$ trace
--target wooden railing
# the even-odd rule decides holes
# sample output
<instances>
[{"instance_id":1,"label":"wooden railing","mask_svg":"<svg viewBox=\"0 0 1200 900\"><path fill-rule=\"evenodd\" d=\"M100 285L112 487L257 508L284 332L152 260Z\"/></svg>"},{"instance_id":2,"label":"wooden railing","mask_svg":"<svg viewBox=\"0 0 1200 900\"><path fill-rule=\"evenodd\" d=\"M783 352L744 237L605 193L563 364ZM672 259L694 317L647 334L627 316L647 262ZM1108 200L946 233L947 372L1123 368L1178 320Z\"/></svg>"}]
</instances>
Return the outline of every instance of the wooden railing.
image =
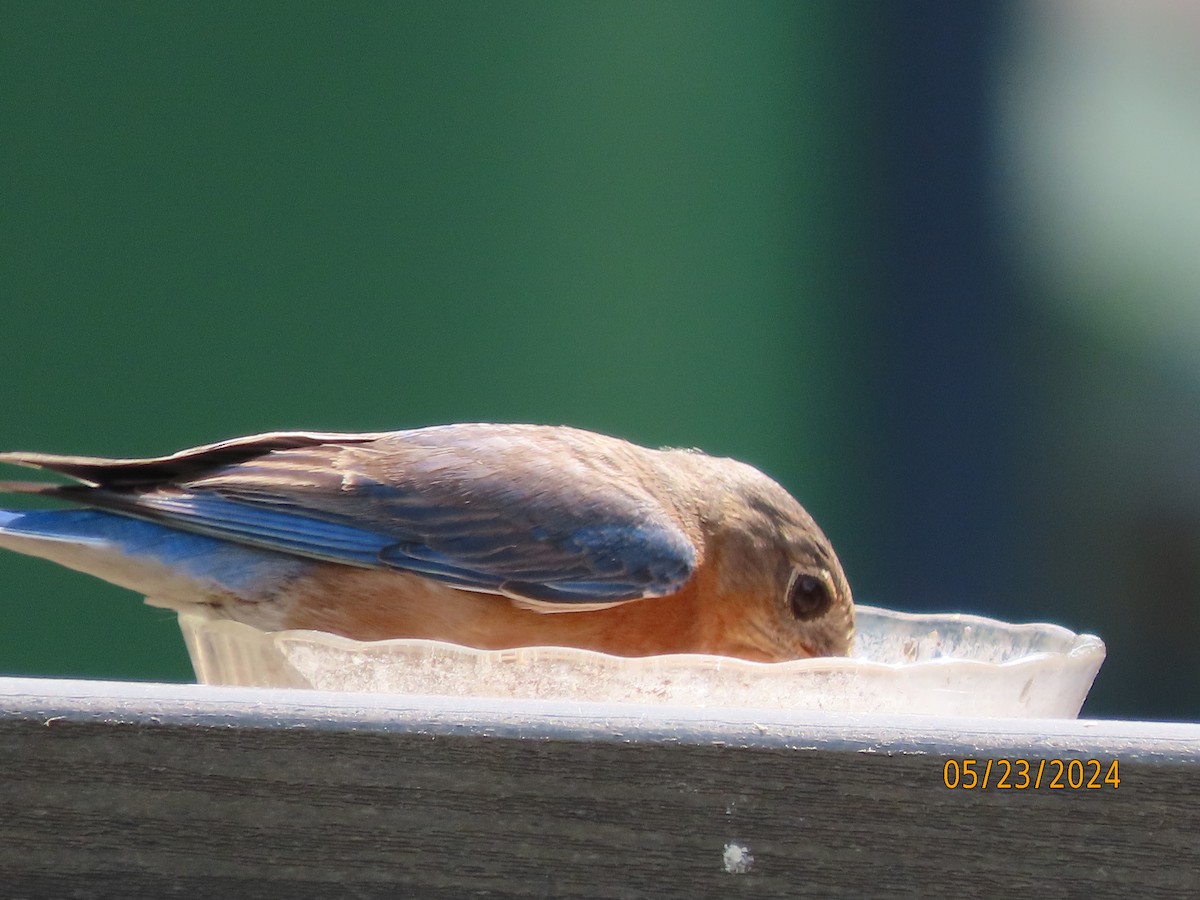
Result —
<instances>
[{"instance_id":1,"label":"wooden railing","mask_svg":"<svg viewBox=\"0 0 1200 900\"><path fill-rule=\"evenodd\" d=\"M948 719L726 709L659 708L7 678L0 681L0 896L16 898L109 897L601 897L1070 896L1103 897L1200 896L1200 725L1115 721Z\"/></svg>"}]
</instances>

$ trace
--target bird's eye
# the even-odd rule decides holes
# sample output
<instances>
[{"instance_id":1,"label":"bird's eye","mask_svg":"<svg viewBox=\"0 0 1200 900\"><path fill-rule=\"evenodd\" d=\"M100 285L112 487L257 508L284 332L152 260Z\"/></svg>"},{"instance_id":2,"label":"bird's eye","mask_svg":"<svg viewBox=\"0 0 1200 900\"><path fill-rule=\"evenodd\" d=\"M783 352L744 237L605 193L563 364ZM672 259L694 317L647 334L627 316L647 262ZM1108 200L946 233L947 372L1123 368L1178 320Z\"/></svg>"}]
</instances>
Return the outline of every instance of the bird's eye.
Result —
<instances>
[{"instance_id":1,"label":"bird's eye","mask_svg":"<svg viewBox=\"0 0 1200 900\"><path fill-rule=\"evenodd\" d=\"M788 587L788 603L793 616L799 621L806 621L819 617L828 610L832 602L832 597L827 582L818 576L801 572L794 572Z\"/></svg>"}]
</instances>

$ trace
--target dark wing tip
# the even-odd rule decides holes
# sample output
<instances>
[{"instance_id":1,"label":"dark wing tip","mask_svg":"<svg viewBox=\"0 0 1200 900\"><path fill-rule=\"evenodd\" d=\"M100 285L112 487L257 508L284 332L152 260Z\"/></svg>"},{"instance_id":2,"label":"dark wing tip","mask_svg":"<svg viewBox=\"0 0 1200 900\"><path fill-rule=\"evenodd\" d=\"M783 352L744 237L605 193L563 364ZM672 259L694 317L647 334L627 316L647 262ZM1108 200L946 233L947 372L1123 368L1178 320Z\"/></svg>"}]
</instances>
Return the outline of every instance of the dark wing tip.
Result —
<instances>
[{"instance_id":1,"label":"dark wing tip","mask_svg":"<svg viewBox=\"0 0 1200 900\"><path fill-rule=\"evenodd\" d=\"M269 432L186 449L166 456L146 458L107 458L14 451L0 453L0 462L57 472L87 484L115 491L145 489L198 476L215 469L239 464L274 451L295 449L331 443L361 443L376 439L381 435L375 433L353 434L310 432Z\"/></svg>"}]
</instances>

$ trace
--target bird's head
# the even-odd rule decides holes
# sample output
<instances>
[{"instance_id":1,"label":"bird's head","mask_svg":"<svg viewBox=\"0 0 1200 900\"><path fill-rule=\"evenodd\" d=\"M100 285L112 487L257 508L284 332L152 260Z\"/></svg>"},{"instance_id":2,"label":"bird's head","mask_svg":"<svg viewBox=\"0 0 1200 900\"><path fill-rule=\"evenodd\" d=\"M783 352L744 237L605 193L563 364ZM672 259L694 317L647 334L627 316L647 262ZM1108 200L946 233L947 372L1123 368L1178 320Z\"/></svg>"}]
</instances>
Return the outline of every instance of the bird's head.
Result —
<instances>
[{"instance_id":1,"label":"bird's head","mask_svg":"<svg viewBox=\"0 0 1200 900\"><path fill-rule=\"evenodd\" d=\"M733 460L706 458L710 470L705 499L699 506L706 561L714 595L721 597L724 638L740 645L739 655L771 661L820 656L846 656L854 637L854 612L851 590L832 545L810 515L785 489L755 468Z\"/></svg>"}]
</instances>

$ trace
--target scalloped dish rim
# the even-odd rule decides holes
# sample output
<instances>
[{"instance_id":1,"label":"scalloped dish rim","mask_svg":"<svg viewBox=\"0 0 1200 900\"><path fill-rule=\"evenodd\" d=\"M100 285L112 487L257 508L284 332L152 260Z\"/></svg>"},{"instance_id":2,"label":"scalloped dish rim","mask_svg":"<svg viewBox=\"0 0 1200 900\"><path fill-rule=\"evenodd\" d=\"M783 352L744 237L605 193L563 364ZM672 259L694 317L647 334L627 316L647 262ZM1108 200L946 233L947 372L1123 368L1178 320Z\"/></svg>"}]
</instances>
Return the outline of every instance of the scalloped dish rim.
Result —
<instances>
[{"instance_id":1,"label":"scalloped dish rim","mask_svg":"<svg viewBox=\"0 0 1200 900\"><path fill-rule=\"evenodd\" d=\"M539 655L559 661L588 659L607 666L650 665L676 667L702 666L716 668L729 667L761 672L769 670L780 673L855 671L911 671L927 667L936 668L948 665L1004 669L1026 666L1054 658L1063 658L1080 662L1098 657L1103 662L1106 650L1103 640L1092 634L1075 632L1053 623L1010 623L984 616L966 613L912 613L859 604L855 609L881 618L912 622L927 622L933 627L941 623L992 628L1018 633L1041 632L1064 642L1062 650L1041 650L1001 662L994 662L958 656L946 656L909 662L885 662L858 657L817 657L776 662L762 662L712 654L690 653L627 657L579 648L545 645L499 649L480 649L445 641L415 638L361 641L335 634L313 630L286 630L266 632L232 620L206 618L200 615L180 613L180 622L193 629L233 631L235 635L244 628L276 644L321 644L349 653L387 650L391 648L438 650L461 657L489 658L504 662Z\"/></svg>"}]
</instances>

